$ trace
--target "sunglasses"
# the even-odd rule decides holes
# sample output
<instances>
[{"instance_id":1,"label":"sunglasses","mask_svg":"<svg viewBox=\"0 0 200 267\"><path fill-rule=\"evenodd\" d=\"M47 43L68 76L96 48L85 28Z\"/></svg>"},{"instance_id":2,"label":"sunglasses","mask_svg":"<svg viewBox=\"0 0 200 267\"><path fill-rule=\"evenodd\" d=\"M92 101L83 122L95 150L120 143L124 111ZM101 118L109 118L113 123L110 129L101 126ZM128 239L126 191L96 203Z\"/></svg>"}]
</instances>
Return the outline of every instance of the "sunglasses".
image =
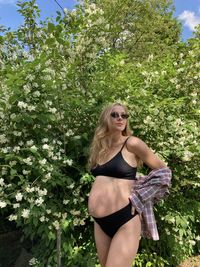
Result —
<instances>
[{"instance_id":1,"label":"sunglasses","mask_svg":"<svg viewBox=\"0 0 200 267\"><path fill-rule=\"evenodd\" d=\"M125 120L126 119L128 119L129 115L127 114L120 114L117 112L113 112L110 114L112 118L118 119L120 117Z\"/></svg>"}]
</instances>

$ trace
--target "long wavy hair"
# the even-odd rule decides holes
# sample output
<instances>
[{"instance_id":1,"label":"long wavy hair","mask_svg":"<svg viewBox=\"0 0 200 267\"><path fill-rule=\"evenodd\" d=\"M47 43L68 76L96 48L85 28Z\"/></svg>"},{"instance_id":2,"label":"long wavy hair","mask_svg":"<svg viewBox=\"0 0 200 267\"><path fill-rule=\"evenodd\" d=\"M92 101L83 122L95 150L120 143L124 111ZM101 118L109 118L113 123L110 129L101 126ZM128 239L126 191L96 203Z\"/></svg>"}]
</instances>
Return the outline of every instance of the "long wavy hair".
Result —
<instances>
[{"instance_id":1,"label":"long wavy hair","mask_svg":"<svg viewBox=\"0 0 200 267\"><path fill-rule=\"evenodd\" d=\"M111 147L111 142L110 135L109 126L111 122L110 114L115 106L119 106L123 107L126 113L128 113L127 107L124 105L120 103L113 103L115 104L110 104L105 107L101 113L99 119L98 125L95 131L93 139L90 148L90 156L88 162L88 168L90 169L99 164L104 157L108 152ZM129 121L127 120L126 126L122 133L123 136L130 136L132 133L129 126Z\"/></svg>"}]
</instances>

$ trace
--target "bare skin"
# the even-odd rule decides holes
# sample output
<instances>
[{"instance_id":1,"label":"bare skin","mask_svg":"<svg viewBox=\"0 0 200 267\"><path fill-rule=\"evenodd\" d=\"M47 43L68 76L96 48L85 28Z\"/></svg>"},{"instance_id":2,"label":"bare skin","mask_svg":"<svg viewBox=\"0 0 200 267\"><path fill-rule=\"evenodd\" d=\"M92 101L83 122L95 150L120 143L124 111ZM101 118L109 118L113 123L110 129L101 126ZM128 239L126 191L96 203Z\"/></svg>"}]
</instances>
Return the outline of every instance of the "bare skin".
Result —
<instances>
[{"instance_id":1,"label":"bare skin","mask_svg":"<svg viewBox=\"0 0 200 267\"><path fill-rule=\"evenodd\" d=\"M97 252L101 267L130 267L136 255L139 245L141 229L141 223L139 215L136 216L120 227L112 239L104 233L98 224L94 221L94 233ZM112 177L102 176L97 176L92 186L89 197L88 206L90 215L97 217L103 217L112 213L126 206L129 202L129 197L131 193L131 189L134 188L134 181ZM152 169L158 169L156 168L166 167L165 163L159 159L143 141L137 137L131 136L122 151L122 155L125 161L131 166L136 167L138 157ZM110 135L112 147L109 154L100 165L105 163L112 159L120 150L127 137L121 134L126 125L126 121L120 117L111 119L110 131ZM123 114L125 112L122 106L114 106L113 111ZM133 208L132 207L134 213L134 206Z\"/></svg>"}]
</instances>

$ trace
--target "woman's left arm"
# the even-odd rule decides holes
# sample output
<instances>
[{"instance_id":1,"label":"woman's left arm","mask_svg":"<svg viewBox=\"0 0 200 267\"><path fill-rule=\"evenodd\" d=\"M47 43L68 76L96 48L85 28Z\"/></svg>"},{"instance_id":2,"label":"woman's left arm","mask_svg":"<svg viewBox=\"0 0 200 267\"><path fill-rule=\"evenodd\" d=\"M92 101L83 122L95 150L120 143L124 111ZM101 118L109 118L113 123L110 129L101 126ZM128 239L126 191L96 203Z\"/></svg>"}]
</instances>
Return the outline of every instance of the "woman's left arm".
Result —
<instances>
[{"instance_id":1,"label":"woman's left arm","mask_svg":"<svg viewBox=\"0 0 200 267\"><path fill-rule=\"evenodd\" d=\"M134 136L133 136L128 140L127 145L127 149L131 152L132 152L143 161L146 165L152 169L157 169L167 167L167 165L148 147L146 143L141 140L141 139Z\"/></svg>"}]
</instances>

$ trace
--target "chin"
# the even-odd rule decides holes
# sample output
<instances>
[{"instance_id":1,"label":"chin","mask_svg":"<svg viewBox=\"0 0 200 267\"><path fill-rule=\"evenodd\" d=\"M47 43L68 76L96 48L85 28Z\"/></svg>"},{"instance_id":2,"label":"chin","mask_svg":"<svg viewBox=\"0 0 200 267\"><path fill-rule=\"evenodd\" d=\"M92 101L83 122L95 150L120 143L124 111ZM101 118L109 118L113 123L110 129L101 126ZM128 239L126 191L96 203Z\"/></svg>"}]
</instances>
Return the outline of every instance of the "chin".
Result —
<instances>
[{"instance_id":1,"label":"chin","mask_svg":"<svg viewBox=\"0 0 200 267\"><path fill-rule=\"evenodd\" d=\"M116 130L120 131L121 132L125 130L125 127L121 126L117 127L116 126Z\"/></svg>"}]
</instances>

